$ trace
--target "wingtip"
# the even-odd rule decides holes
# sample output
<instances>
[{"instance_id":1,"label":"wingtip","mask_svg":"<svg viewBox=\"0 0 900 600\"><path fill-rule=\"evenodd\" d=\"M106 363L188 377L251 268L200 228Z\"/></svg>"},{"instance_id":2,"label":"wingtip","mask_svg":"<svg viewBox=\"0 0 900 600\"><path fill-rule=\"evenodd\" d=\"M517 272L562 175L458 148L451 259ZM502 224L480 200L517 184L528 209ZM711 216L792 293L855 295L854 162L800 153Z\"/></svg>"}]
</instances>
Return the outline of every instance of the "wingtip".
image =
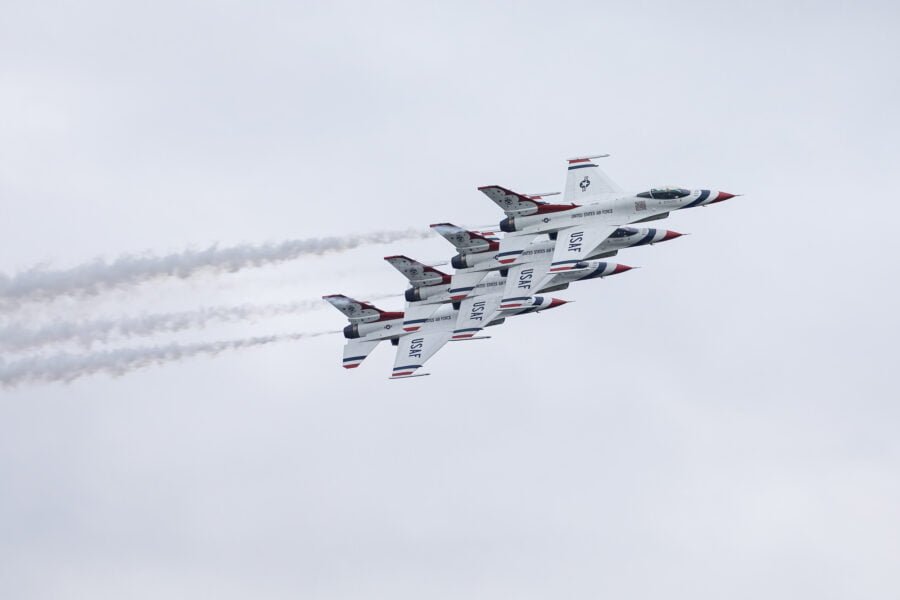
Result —
<instances>
[{"instance_id":1,"label":"wingtip","mask_svg":"<svg viewBox=\"0 0 900 600\"><path fill-rule=\"evenodd\" d=\"M584 161L601 158L605 158L610 156L610 154L606 153L605 154L589 155L584 155L566 159L568 163L580 161Z\"/></svg>"},{"instance_id":2,"label":"wingtip","mask_svg":"<svg viewBox=\"0 0 900 600\"><path fill-rule=\"evenodd\" d=\"M409 378L422 377L431 375L431 373L409 373L411 374L399 375L392 375L387 379L392 380L407 379Z\"/></svg>"}]
</instances>

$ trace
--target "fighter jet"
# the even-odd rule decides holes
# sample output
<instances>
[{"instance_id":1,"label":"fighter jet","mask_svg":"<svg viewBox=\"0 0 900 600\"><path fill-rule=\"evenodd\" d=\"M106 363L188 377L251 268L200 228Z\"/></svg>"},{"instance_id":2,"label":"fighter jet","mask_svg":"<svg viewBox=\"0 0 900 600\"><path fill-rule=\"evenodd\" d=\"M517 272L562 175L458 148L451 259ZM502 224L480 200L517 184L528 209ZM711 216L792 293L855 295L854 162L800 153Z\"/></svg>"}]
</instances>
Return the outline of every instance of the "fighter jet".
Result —
<instances>
[{"instance_id":1,"label":"fighter jet","mask_svg":"<svg viewBox=\"0 0 900 600\"><path fill-rule=\"evenodd\" d=\"M344 336L347 340L343 352L343 367L349 369L358 367L380 342L387 340L398 347L391 379L426 375L415 372L451 339L471 339L471 336L456 337L454 333L460 312L450 304L441 305L431 317L421 324L418 331L411 333L402 331L404 312L390 312L381 310L367 302L358 301L343 295L337 294L322 297L346 316L350 323L343 329ZM566 301L558 299L534 296L528 306L510 310L489 309L483 304L476 304L463 321L479 323L479 328L502 324L507 317L543 311L565 305Z\"/></svg>"},{"instance_id":2,"label":"fighter jet","mask_svg":"<svg viewBox=\"0 0 900 600\"><path fill-rule=\"evenodd\" d=\"M655 188L639 193L625 192L600 169L594 160L608 155L569 158L563 203L553 204L494 185L478 188L507 214L500 224L500 229L508 234L500 242L496 260L505 265L514 265L537 236L547 234L554 244L548 273L557 273L574 269L605 242L615 232L624 225L666 218L672 211L717 203L735 197L735 194L707 189L690 190L678 187Z\"/></svg>"},{"instance_id":3,"label":"fighter jet","mask_svg":"<svg viewBox=\"0 0 900 600\"><path fill-rule=\"evenodd\" d=\"M665 218L671 211L716 203L736 196L727 192L666 187L633 194L624 192L598 168L595 156L569 159L563 203L551 204L540 195L520 194L499 186L478 188L507 213L499 227L506 235L500 240L493 232L465 230L445 222L431 226L458 249L451 262L456 271L451 275L400 254L385 258L409 280L411 287L404 293L407 303L405 312L385 312L370 304L340 295L322 297L348 317L343 360L344 368L357 368L380 341L388 340L398 348L391 379L422 376L417 372L447 341L473 339L486 327L503 323L507 317L537 312L561 306L567 301L536 295L566 288L571 282L608 276L630 270L628 266L602 261L623 249L671 240L683 234L666 230L631 227L627 225Z\"/></svg>"},{"instance_id":4,"label":"fighter jet","mask_svg":"<svg viewBox=\"0 0 900 600\"><path fill-rule=\"evenodd\" d=\"M451 263L457 270L450 278L449 291L452 301L459 301L478 292L481 282L489 280L489 273L498 271L506 277L504 293L504 304L521 300L524 293L533 293L565 289L570 282L615 274L630 269L624 265L617 266L613 263L597 262L598 259L614 256L622 249L663 242L678 238L684 235L674 231L646 228L619 227L597 246L584 254L583 258L566 271L557 273L550 273L551 263L556 243L553 239L537 240L527 245L512 266L501 261L499 251L501 242L490 241L477 232L469 231L449 223L442 223L430 226L456 247L458 254L451 258ZM606 271L610 264L620 270Z\"/></svg>"},{"instance_id":5,"label":"fighter jet","mask_svg":"<svg viewBox=\"0 0 900 600\"><path fill-rule=\"evenodd\" d=\"M455 303L460 310L460 318L469 311L476 301L486 296L497 296L487 300L494 308L501 309L524 308L534 293L556 291L568 288L570 282L602 278L630 271L632 267L620 264L598 261L586 261L586 268L553 275L540 287L534 287L539 283L533 277L534 270L524 269L518 273L519 279L511 283L505 271L484 271L485 276L461 303L450 291L451 276L425 264L403 255L385 257L386 261L393 266L409 280L411 287L406 290L404 295L407 302L403 324L404 331L416 331L442 304ZM513 300L509 298L506 289L516 289L519 295ZM543 264L539 257L535 263L526 263L530 265ZM551 255L547 254L544 263L548 263Z\"/></svg>"}]
</instances>

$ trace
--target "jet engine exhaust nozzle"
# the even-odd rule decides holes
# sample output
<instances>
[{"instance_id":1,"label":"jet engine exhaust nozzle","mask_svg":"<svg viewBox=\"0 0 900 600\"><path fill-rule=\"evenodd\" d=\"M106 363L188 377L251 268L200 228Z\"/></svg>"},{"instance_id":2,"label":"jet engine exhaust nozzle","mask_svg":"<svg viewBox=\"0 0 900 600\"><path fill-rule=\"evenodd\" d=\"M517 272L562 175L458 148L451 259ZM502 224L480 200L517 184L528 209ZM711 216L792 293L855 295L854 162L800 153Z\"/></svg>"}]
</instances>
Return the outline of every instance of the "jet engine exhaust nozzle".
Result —
<instances>
[{"instance_id":1,"label":"jet engine exhaust nozzle","mask_svg":"<svg viewBox=\"0 0 900 600\"><path fill-rule=\"evenodd\" d=\"M457 254L452 257L450 262L452 267L455 269L463 269L468 266L465 255Z\"/></svg>"}]
</instances>

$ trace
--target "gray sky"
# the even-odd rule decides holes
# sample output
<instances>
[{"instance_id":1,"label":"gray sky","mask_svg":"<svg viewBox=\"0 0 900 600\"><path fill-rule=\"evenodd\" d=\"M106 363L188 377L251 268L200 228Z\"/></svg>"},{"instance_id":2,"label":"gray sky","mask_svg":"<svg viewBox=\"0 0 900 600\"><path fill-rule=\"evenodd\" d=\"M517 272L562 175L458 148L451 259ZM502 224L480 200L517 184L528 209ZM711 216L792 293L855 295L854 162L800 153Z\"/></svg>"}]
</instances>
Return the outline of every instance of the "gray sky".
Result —
<instances>
[{"instance_id":1,"label":"gray sky","mask_svg":"<svg viewBox=\"0 0 900 600\"><path fill-rule=\"evenodd\" d=\"M12 598L584 598L891 598L900 595L900 470L895 341L899 330L895 181L899 152L898 7L893 2L601 3L458 3L6 2L0 27L0 272L10 275L43 263L59 268L146 250L157 253L452 222L494 223L500 214L475 186L497 183L530 192L560 189L567 156L609 151L602 167L628 190L664 184L722 189L747 196L660 222L692 236L619 254L619 261L642 269L557 294L578 303L496 328L492 341L450 345L429 363L430 378L388 382L392 352L381 347L354 373L339 368L342 338L329 336L185 360L116 377L97 375L72 382L0 389L0 596ZM368 294L402 291L404 280L380 258L395 251L435 262L450 256L450 245L436 237L232 273L150 282L127 290L5 308L0 322L33 325L226 305L293 302L331 293ZM93 350L335 329L345 324L338 312L326 308L100 345Z\"/></svg>"}]
</instances>

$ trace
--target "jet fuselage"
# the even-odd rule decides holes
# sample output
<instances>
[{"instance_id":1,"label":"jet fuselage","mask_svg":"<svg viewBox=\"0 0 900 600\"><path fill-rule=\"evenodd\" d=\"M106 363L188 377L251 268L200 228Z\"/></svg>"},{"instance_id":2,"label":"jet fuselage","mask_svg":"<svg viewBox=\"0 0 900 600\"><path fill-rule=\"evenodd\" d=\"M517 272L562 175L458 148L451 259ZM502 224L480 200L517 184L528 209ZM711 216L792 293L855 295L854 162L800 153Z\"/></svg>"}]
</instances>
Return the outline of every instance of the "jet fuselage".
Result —
<instances>
[{"instance_id":1,"label":"jet fuselage","mask_svg":"<svg viewBox=\"0 0 900 600\"><path fill-rule=\"evenodd\" d=\"M706 205L732 198L733 194L723 192L702 189L689 191L684 189L685 195L660 193L655 195L649 192L638 194L629 194L563 210L541 213L539 208L536 214L510 216L501 221L501 229L508 233L550 233L580 224L607 225L634 223L662 218L672 211Z\"/></svg>"}]
</instances>

